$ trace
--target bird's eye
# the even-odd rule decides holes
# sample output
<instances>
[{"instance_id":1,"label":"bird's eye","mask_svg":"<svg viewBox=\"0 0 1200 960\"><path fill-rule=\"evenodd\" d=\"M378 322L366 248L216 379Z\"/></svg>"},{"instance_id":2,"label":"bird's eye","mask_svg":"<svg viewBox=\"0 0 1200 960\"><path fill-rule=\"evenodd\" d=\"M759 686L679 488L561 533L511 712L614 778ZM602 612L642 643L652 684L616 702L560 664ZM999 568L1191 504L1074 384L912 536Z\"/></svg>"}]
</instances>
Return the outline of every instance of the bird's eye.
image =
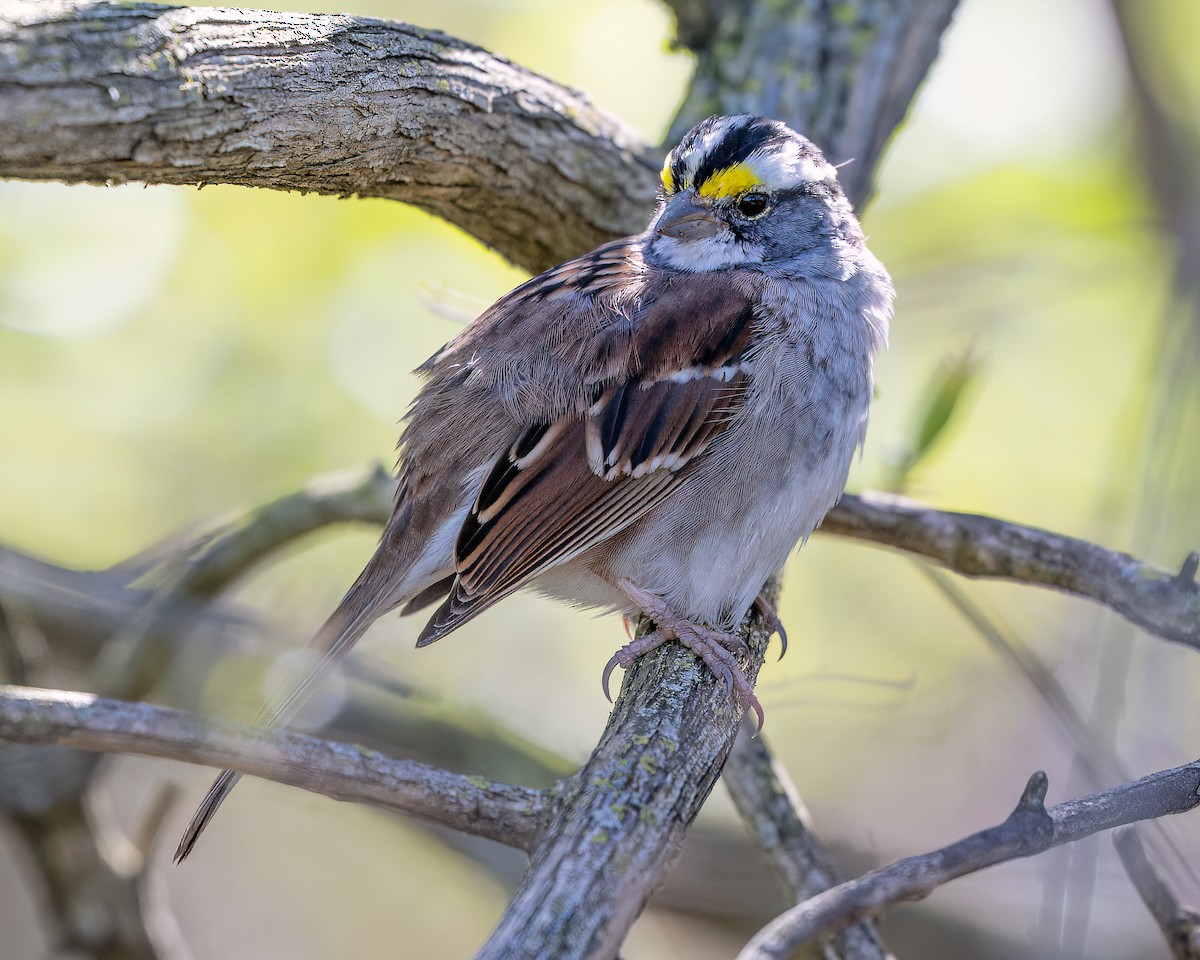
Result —
<instances>
[{"instance_id":1,"label":"bird's eye","mask_svg":"<svg viewBox=\"0 0 1200 960\"><path fill-rule=\"evenodd\" d=\"M746 194L738 200L736 207L739 213L749 218L755 218L761 216L768 208L768 196L762 193L752 192Z\"/></svg>"}]
</instances>

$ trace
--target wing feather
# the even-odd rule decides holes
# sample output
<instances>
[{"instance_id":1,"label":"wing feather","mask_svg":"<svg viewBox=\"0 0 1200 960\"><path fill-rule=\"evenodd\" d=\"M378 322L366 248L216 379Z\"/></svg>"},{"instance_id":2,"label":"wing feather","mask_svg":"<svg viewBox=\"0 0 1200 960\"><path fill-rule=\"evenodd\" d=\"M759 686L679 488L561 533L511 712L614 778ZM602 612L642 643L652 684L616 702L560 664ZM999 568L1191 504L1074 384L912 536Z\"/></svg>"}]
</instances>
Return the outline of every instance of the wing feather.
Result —
<instances>
[{"instance_id":1,"label":"wing feather","mask_svg":"<svg viewBox=\"0 0 1200 960\"><path fill-rule=\"evenodd\" d=\"M496 465L481 489L480 499L465 521L456 548L457 576L449 595L422 633L419 643L434 642L548 569L569 560L622 531L677 489L689 464L715 440L744 398L748 375L741 372L729 382L705 376L682 383L661 380L646 387L626 384L601 400L596 415L554 431L554 442L541 446L530 436L522 437ZM585 434L591 430L603 434L605 475L598 476L589 460ZM532 427L529 434L549 435L552 429ZM538 455L521 457L518 452L534 447Z\"/></svg>"},{"instance_id":2,"label":"wing feather","mask_svg":"<svg viewBox=\"0 0 1200 960\"><path fill-rule=\"evenodd\" d=\"M554 566L561 565L630 526L676 490L705 451L718 440L744 402L752 382L755 317L748 288L709 274L673 277L652 289L645 289L628 312L593 324L584 339L556 338L575 351L600 360L590 369L606 371L603 378L581 377L577 399L549 419L526 425L484 478L454 547L456 576L448 595L424 629L417 643L432 643ZM616 248L590 268L596 278L618 270ZM496 324L509 330L517 323L513 317L497 317ZM554 351L556 341L536 349Z\"/></svg>"}]
</instances>

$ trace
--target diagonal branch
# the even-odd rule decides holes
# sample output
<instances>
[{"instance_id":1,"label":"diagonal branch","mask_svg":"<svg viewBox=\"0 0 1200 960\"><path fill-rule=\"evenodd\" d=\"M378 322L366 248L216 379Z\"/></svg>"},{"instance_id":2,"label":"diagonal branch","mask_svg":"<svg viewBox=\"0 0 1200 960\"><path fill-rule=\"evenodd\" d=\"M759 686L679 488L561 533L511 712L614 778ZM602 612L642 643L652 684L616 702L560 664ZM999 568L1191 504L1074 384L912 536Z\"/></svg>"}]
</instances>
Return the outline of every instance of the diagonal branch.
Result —
<instances>
[{"instance_id":1,"label":"diagonal branch","mask_svg":"<svg viewBox=\"0 0 1200 960\"><path fill-rule=\"evenodd\" d=\"M1200 956L1200 913L1181 904L1174 891L1159 871L1141 841L1136 826L1127 826L1115 832L1113 842L1127 875L1161 931L1174 960L1197 960Z\"/></svg>"},{"instance_id":2,"label":"diagonal branch","mask_svg":"<svg viewBox=\"0 0 1200 960\"><path fill-rule=\"evenodd\" d=\"M339 799L366 802L523 849L531 849L541 825L546 803L541 792L454 774L417 762L390 758L364 748L330 742L284 730L270 730L239 723L208 720L165 707L100 698L93 695L0 685L0 740L28 744L53 744L91 751L130 753L233 769Z\"/></svg>"},{"instance_id":3,"label":"diagonal branch","mask_svg":"<svg viewBox=\"0 0 1200 960\"><path fill-rule=\"evenodd\" d=\"M808 822L808 815L786 773L776 761L762 737L751 737L749 729L743 725L722 775L722 779L740 815L771 864L783 880L791 901L800 902L834 886L840 879L828 853ZM889 960L891 956L880 941L875 925L867 918L838 930L824 945L824 960Z\"/></svg>"},{"instance_id":4,"label":"diagonal branch","mask_svg":"<svg viewBox=\"0 0 1200 960\"><path fill-rule=\"evenodd\" d=\"M1131 556L1070 537L985 516L941 511L901 498L868 493L860 497L848 496L828 515L820 529L824 533L870 541L934 560L952 571L970 577L1002 579L1048 587L1097 601L1160 637L1200 649L1200 583L1195 579L1200 555L1190 554L1176 575Z\"/></svg>"},{"instance_id":5,"label":"diagonal branch","mask_svg":"<svg viewBox=\"0 0 1200 960\"><path fill-rule=\"evenodd\" d=\"M1186 812L1200 806L1200 760L1046 809L1043 805L1048 786L1046 774L1039 772L1031 777L1015 810L1004 823L970 836L937 851L907 858L826 891L783 914L756 935L739 956L738 960L785 960L806 945L859 918L874 915L896 903L924 898L941 885L959 877L1005 861L1035 855L1045 850L1132 822Z\"/></svg>"},{"instance_id":6,"label":"diagonal branch","mask_svg":"<svg viewBox=\"0 0 1200 960\"><path fill-rule=\"evenodd\" d=\"M0 0L0 177L80 182L221 183L402 200L455 224L535 273L617 234L641 230L658 169L638 135L579 94L493 54L435 31L369 18L66 0Z\"/></svg>"},{"instance_id":7,"label":"diagonal branch","mask_svg":"<svg viewBox=\"0 0 1200 960\"><path fill-rule=\"evenodd\" d=\"M549 958L607 958L615 955L627 932L676 855L680 843L719 776L734 739L742 711L728 691L691 652L676 644L667 644L637 659L627 674L604 733L587 764L556 792L549 824L532 856L529 872L476 960L545 960ZM746 676L752 683L761 665L769 637L758 620L750 617L741 629L751 648Z\"/></svg>"},{"instance_id":8,"label":"diagonal branch","mask_svg":"<svg viewBox=\"0 0 1200 960\"><path fill-rule=\"evenodd\" d=\"M1193 554L1176 574L1134 557L1071 537L986 516L943 511L907 499L878 493L846 494L821 525L820 533L870 542L935 561L947 569L968 577L1000 579L1055 589L1103 604L1157 636L1200 649L1200 591ZM382 470L376 468L315 478L300 490L217 527L188 556L181 575L156 606L164 630L188 599L212 597L266 556L299 537L327 525L347 522L384 524L389 513L394 481ZM0 589L18 598L39 623L54 624L64 592L47 590L37 585L55 578L70 578L69 594L80 610L63 625L65 640L111 606L119 608L126 624L147 598L144 591L128 588L129 596L112 594L88 604L90 577L109 592L117 587L108 574L65 571L10 553L7 564L0 563ZM88 643L98 643L120 623L106 620L105 631L87 635Z\"/></svg>"}]
</instances>

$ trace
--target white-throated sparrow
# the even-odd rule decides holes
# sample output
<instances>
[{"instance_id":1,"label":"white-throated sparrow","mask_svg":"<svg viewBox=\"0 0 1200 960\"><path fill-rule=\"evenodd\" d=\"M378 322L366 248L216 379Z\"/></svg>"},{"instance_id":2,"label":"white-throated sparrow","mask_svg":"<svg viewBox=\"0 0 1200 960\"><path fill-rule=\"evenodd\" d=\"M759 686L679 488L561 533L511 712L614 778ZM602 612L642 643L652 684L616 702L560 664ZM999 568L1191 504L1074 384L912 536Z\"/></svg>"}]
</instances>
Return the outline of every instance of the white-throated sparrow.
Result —
<instances>
[{"instance_id":1,"label":"white-throated sparrow","mask_svg":"<svg viewBox=\"0 0 1200 960\"><path fill-rule=\"evenodd\" d=\"M732 652L743 646L733 631L767 581L840 496L854 451L863 440L872 391L872 354L885 341L894 293L887 273L870 252L833 168L814 145L780 122L752 116L710 117L690 131L668 157L662 172L663 191L645 233L608 243L535 277L502 298L419 368L427 380L414 403L401 439L397 501L376 552L314 641L324 666L348 650L376 618L397 607L405 614L440 601L417 646L437 640L526 585L574 604L648 615L658 630L621 648L604 673L673 637L690 647L761 718L761 709ZM175 860L184 858L239 776L227 770L215 782L181 839ZM291 708L319 673L320 665L268 718L275 721Z\"/></svg>"}]
</instances>

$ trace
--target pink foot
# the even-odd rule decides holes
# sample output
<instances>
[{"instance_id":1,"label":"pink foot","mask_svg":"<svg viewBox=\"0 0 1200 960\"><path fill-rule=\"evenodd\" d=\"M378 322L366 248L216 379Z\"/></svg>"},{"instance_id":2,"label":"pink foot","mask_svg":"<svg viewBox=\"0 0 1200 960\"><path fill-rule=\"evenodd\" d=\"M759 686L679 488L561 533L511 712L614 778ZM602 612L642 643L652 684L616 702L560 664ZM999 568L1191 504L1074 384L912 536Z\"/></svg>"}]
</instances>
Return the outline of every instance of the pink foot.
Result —
<instances>
[{"instance_id":1,"label":"pink foot","mask_svg":"<svg viewBox=\"0 0 1200 960\"><path fill-rule=\"evenodd\" d=\"M609 698L609 679L613 670L619 664L625 669L639 656L656 648L669 639L675 639L693 651L725 685L728 694L735 692L744 707L754 711L758 724L756 733L761 730L765 720L763 709L734 655L745 655L748 651L746 644L735 634L725 632L681 618L660 599L639 589L626 579L617 584L640 610L655 623L655 631L620 648L605 667L602 678L605 695ZM774 612L765 603L760 608L766 621L766 611Z\"/></svg>"}]
</instances>

